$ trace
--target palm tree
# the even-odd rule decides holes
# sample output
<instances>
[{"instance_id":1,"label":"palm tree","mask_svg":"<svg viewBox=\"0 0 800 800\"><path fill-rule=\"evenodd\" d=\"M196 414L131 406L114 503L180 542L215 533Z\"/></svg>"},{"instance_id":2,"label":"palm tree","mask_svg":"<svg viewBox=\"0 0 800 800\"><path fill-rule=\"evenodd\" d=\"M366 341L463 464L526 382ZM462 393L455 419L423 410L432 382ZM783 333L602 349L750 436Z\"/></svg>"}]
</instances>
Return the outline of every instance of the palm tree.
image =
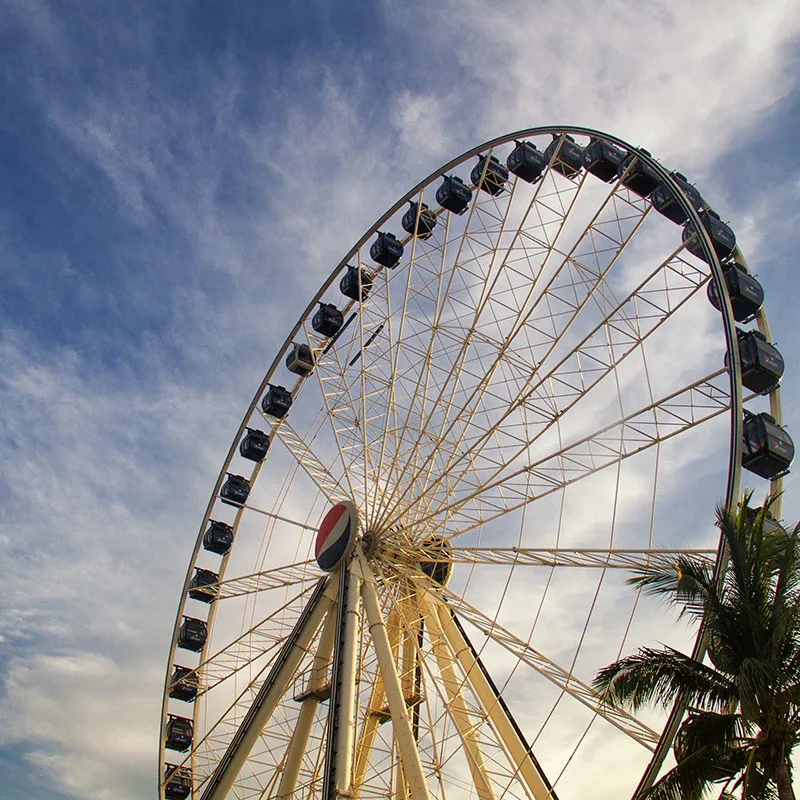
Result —
<instances>
[{"instance_id":1,"label":"palm tree","mask_svg":"<svg viewBox=\"0 0 800 800\"><path fill-rule=\"evenodd\" d=\"M651 594L665 597L687 616L701 623L710 664L704 663L669 647L645 648L602 669L593 681L605 703L631 706L634 710L653 701L667 708L680 699L688 711L672 746L678 763L650 789L647 796L653 800L698 800L713 783L720 784L725 795L740 794L746 800L777 797L781 800L794 800L791 775L791 753L800 738L800 523L790 531L772 522L768 515L769 503L757 511L749 508L750 494L745 495L737 511L719 507L716 514L729 560L722 574L715 576L712 565L697 559L680 556L674 564L655 564L642 569L629 581Z\"/></svg>"}]
</instances>

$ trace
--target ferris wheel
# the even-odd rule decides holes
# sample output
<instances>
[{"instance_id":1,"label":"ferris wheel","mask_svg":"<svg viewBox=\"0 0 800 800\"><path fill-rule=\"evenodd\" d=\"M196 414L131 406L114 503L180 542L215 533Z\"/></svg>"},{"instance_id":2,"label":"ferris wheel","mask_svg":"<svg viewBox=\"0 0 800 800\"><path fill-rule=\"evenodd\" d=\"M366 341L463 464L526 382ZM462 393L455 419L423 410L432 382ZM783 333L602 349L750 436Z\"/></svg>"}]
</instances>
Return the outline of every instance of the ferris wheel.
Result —
<instances>
[{"instance_id":1,"label":"ferris wheel","mask_svg":"<svg viewBox=\"0 0 800 800\"><path fill-rule=\"evenodd\" d=\"M249 406L214 487L187 571L170 648L160 736L160 798L362 798L502 800L631 795L654 780L674 735L678 711L637 715L601 705L590 684L597 670L639 644L656 639L691 648L693 635L625 585L629 569L688 551L717 558L712 509L716 500L738 496L741 466L761 493L775 493L795 451L781 424L779 382L784 367L762 311L763 291L736 244L734 233L683 174L663 168L648 152L602 132L576 127L539 127L503 136L466 152L426 178L390 208L333 269L281 346Z\"/></svg>"}]
</instances>

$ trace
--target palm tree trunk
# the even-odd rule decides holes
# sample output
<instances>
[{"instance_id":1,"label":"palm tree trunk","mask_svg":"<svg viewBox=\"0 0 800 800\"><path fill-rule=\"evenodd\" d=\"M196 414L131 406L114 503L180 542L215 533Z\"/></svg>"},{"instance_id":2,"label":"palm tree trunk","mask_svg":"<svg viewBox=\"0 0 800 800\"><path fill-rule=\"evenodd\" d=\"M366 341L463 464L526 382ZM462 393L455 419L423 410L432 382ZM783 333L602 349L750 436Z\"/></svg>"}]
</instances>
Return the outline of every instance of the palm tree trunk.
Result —
<instances>
[{"instance_id":1,"label":"palm tree trunk","mask_svg":"<svg viewBox=\"0 0 800 800\"><path fill-rule=\"evenodd\" d=\"M779 800L795 800L788 760L782 758L775 768L774 776L776 783L778 792Z\"/></svg>"}]
</instances>

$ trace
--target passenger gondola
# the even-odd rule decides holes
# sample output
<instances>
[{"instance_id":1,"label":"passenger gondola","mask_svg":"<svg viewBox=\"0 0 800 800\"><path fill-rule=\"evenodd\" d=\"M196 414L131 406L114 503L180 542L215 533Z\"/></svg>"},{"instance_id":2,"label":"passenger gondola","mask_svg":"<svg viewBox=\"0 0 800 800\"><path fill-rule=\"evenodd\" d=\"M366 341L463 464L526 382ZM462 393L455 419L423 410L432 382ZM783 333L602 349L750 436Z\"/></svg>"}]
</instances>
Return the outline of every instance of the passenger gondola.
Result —
<instances>
[{"instance_id":1,"label":"passenger gondola","mask_svg":"<svg viewBox=\"0 0 800 800\"><path fill-rule=\"evenodd\" d=\"M242 476L229 473L227 479L220 490L220 497L223 503L231 505L243 505L247 500L251 488L248 480Z\"/></svg>"},{"instance_id":2,"label":"passenger gondola","mask_svg":"<svg viewBox=\"0 0 800 800\"><path fill-rule=\"evenodd\" d=\"M736 244L736 238L732 229L720 220L720 216L710 209L699 211L700 220L708 235L715 253L720 260L727 258L734 251ZM688 221L682 232L682 239L686 244L686 249L701 260L708 261L703 251L693 223Z\"/></svg>"},{"instance_id":3,"label":"passenger gondola","mask_svg":"<svg viewBox=\"0 0 800 800\"><path fill-rule=\"evenodd\" d=\"M748 331L737 329L737 338L740 361L742 384L745 388L760 394L768 394L777 388L784 371L784 359L775 346L769 343L761 332L756 330ZM729 365L729 359L726 353L725 366Z\"/></svg>"},{"instance_id":4,"label":"passenger gondola","mask_svg":"<svg viewBox=\"0 0 800 800\"><path fill-rule=\"evenodd\" d=\"M328 337L335 336L344 324L344 320L342 312L333 304L320 302L319 307L312 318L312 327L315 331L323 336Z\"/></svg>"},{"instance_id":5,"label":"passenger gondola","mask_svg":"<svg viewBox=\"0 0 800 800\"><path fill-rule=\"evenodd\" d=\"M174 750L181 752L185 752L191 747L193 732L193 724L191 719L174 715L169 715L165 733L165 747Z\"/></svg>"},{"instance_id":6,"label":"passenger gondola","mask_svg":"<svg viewBox=\"0 0 800 800\"><path fill-rule=\"evenodd\" d=\"M367 272L356 267L348 265L347 270L345 274L340 281L339 287L342 294L351 299L357 301L362 301L366 299L373 285L373 281Z\"/></svg>"},{"instance_id":7,"label":"passenger gondola","mask_svg":"<svg viewBox=\"0 0 800 800\"><path fill-rule=\"evenodd\" d=\"M164 792L165 800L186 800L189 796L192 790L192 773L188 768L182 767L172 764L165 764L164 773Z\"/></svg>"},{"instance_id":8,"label":"passenger gondola","mask_svg":"<svg viewBox=\"0 0 800 800\"><path fill-rule=\"evenodd\" d=\"M221 555L226 554L232 545L234 535L233 528L228 524L210 519L208 528L204 534L203 541L203 546L205 550Z\"/></svg>"},{"instance_id":9,"label":"passenger gondola","mask_svg":"<svg viewBox=\"0 0 800 800\"><path fill-rule=\"evenodd\" d=\"M479 155L478 162L473 168L470 175L471 182L482 190L493 196L499 195L503 190L508 179L508 169L494 156Z\"/></svg>"},{"instance_id":10,"label":"passenger gondola","mask_svg":"<svg viewBox=\"0 0 800 800\"><path fill-rule=\"evenodd\" d=\"M262 400L261 406L264 413L279 419L285 417L292 405L292 395L285 387L278 385L268 384L268 390L265 394Z\"/></svg>"},{"instance_id":11,"label":"passenger gondola","mask_svg":"<svg viewBox=\"0 0 800 800\"><path fill-rule=\"evenodd\" d=\"M744 266L738 263L724 263L722 268L734 318L739 322L746 322L751 320L759 313L764 301L764 292L760 283L751 275L747 272ZM719 310L721 306L715 281L708 283L707 296L711 304Z\"/></svg>"},{"instance_id":12,"label":"passenger gondola","mask_svg":"<svg viewBox=\"0 0 800 800\"><path fill-rule=\"evenodd\" d=\"M506 163L509 171L528 183L533 183L540 178L547 165L548 161L545 157L543 152L538 150L533 143L526 141L517 141L515 148L508 157Z\"/></svg>"},{"instance_id":13,"label":"passenger gondola","mask_svg":"<svg viewBox=\"0 0 800 800\"><path fill-rule=\"evenodd\" d=\"M247 428L247 432L240 443L239 450L241 456L249 460L256 462L264 461L270 445L270 437L263 431L256 429Z\"/></svg>"},{"instance_id":14,"label":"passenger gondola","mask_svg":"<svg viewBox=\"0 0 800 800\"><path fill-rule=\"evenodd\" d=\"M218 584L220 575L210 570L199 568L195 568L195 573L190 582L189 591L189 595L192 599L206 603L210 603L217 599L219 591Z\"/></svg>"},{"instance_id":15,"label":"passenger gondola","mask_svg":"<svg viewBox=\"0 0 800 800\"><path fill-rule=\"evenodd\" d=\"M618 175L621 183L633 192L642 197L648 197L661 182L661 178L655 169L641 159L636 151L629 153L618 166ZM649 152L641 149L640 153L649 156Z\"/></svg>"},{"instance_id":16,"label":"passenger gondola","mask_svg":"<svg viewBox=\"0 0 800 800\"><path fill-rule=\"evenodd\" d=\"M370 247L370 257L376 262L388 268L394 268L399 262L403 254L404 250L402 243L391 233L387 232L379 232L377 237Z\"/></svg>"},{"instance_id":17,"label":"passenger gondola","mask_svg":"<svg viewBox=\"0 0 800 800\"><path fill-rule=\"evenodd\" d=\"M575 142L574 138L568 135L554 135L551 142L544 152L544 157L547 163L552 163L552 169L569 178L576 176L580 171L583 165L583 149Z\"/></svg>"},{"instance_id":18,"label":"passenger gondola","mask_svg":"<svg viewBox=\"0 0 800 800\"><path fill-rule=\"evenodd\" d=\"M652 192L650 198L654 208L661 214L677 224L681 225L685 223L688 218L686 211L682 208L676 195L666 183L662 182ZM690 205L696 210L702 208L703 200L699 191L689 183L685 176L678 172L672 172L671 177L679 186Z\"/></svg>"},{"instance_id":19,"label":"passenger gondola","mask_svg":"<svg viewBox=\"0 0 800 800\"><path fill-rule=\"evenodd\" d=\"M618 176L618 169L628 153L601 139L592 139L589 145L583 150L582 163L585 169L591 174L603 181L609 183L615 181Z\"/></svg>"},{"instance_id":20,"label":"passenger gondola","mask_svg":"<svg viewBox=\"0 0 800 800\"><path fill-rule=\"evenodd\" d=\"M463 214L467 209L472 198L472 190L461 179L456 176L446 176L436 192L436 200L443 208L457 214Z\"/></svg>"},{"instance_id":21,"label":"passenger gondola","mask_svg":"<svg viewBox=\"0 0 800 800\"><path fill-rule=\"evenodd\" d=\"M290 372L303 376L310 374L313 370L315 365L315 359L310 347L306 344L293 343L292 347L285 360L285 365Z\"/></svg>"},{"instance_id":22,"label":"passenger gondola","mask_svg":"<svg viewBox=\"0 0 800 800\"><path fill-rule=\"evenodd\" d=\"M206 622L200 619L189 617L183 617L183 621L179 630L177 646L183 649L189 650L193 652L199 652L205 644L207 637L207 626Z\"/></svg>"},{"instance_id":23,"label":"passenger gondola","mask_svg":"<svg viewBox=\"0 0 800 800\"><path fill-rule=\"evenodd\" d=\"M410 205L402 218L401 225L406 232L420 239L428 239L431 235L437 223L437 218L435 213L424 203L418 203L413 201L409 201Z\"/></svg>"},{"instance_id":24,"label":"passenger gondola","mask_svg":"<svg viewBox=\"0 0 800 800\"><path fill-rule=\"evenodd\" d=\"M742 467L764 478L773 479L786 473L793 459L795 447L789 434L776 424L774 417L765 412L754 414L744 412Z\"/></svg>"},{"instance_id":25,"label":"passenger gondola","mask_svg":"<svg viewBox=\"0 0 800 800\"><path fill-rule=\"evenodd\" d=\"M198 678L196 672L190 668L185 666L175 665L170 681L169 696L174 699L180 700L186 702L193 702L196 698L198 692L199 684Z\"/></svg>"}]
</instances>

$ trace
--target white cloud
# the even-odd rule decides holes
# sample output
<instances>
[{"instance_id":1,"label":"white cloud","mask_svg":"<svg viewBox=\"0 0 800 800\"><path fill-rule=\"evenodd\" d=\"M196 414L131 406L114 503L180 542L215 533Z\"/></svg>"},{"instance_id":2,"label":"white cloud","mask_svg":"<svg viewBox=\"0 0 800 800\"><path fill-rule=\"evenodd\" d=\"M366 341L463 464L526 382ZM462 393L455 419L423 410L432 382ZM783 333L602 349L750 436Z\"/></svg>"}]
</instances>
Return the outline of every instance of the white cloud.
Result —
<instances>
[{"instance_id":1,"label":"white cloud","mask_svg":"<svg viewBox=\"0 0 800 800\"><path fill-rule=\"evenodd\" d=\"M0 391L4 403L2 481L5 487L3 559L7 566L0 629L12 657L7 667L0 709L6 742L24 742L30 758L78 795L135 797L141 781L153 782L152 742L157 735L158 689L163 670L162 659L191 538L207 488L221 457L223 441L209 421L214 411L201 401L192 409L192 397L169 398L174 386L154 386L138 394L101 376L90 376L79 354L58 350L43 355L27 340L7 331L1 350L4 370ZM179 492L175 480L184 458L195 465L195 478L181 473ZM217 440L196 437L197 430L211 431Z\"/></svg>"},{"instance_id":2,"label":"white cloud","mask_svg":"<svg viewBox=\"0 0 800 800\"><path fill-rule=\"evenodd\" d=\"M755 25L753 5L745 0L727 4L679 2L668 6L621 1L601 4L575 0L569 4L512 2L490 8L474 0L404 9L401 25L413 25L443 60L452 59L465 71L463 85L442 87L442 93L458 93L463 99L464 118L472 121L468 128L487 138L503 131L539 124L577 124L604 129L652 150L653 154L696 168L757 125L765 112L789 93L795 83L785 60L799 30L795 2L781 2L759 9Z\"/></svg>"},{"instance_id":3,"label":"white cloud","mask_svg":"<svg viewBox=\"0 0 800 800\"><path fill-rule=\"evenodd\" d=\"M4 729L1 735L4 743L22 740L34 743L25 757L29 762L58 777L61 791L108 800L122 796L137 796L149 782L151 793L155 791L154 764L150 770L149 781L143 782L142 767L152 761L152 738L157 735L158 697L152 694L152 688L160 677L152 660L132 661L113 658L89 651L67 651L56 655L36 656L10 662L6 672L2 705Z\"/></svg>"},{"instance_id":4,"label":"white cloud","mask_svg":"<svg viewBox=\"0 0 800 800\"><path fill-rule=\"evenodd\" d=\"M348 67L326 63L324 46L316 64L293 59L285 74L267 64L260 108L241 114L246 68L233 53L204 67L194 66L192 91L152 84L143 68L115 73L114 87L88 87L76 96L34 74L34 94L49 130L63 145L62 163L97 172L92 191L109 199L117 219L139 234L124 247L137 248L139 267L124 288L146 305L156 284L172 313L166 332L144 331L114 365L54 341L46 345L9 324L2 326L0 396L4 411L0 453L5 529L0 546L8 565L0 634L16 653L6 665L0 712L6 742L23 742L32 761L77 797L138 797L152 791L163 664L186 561L207 496L244 406L287 330L330 269L383 210L428 172L478 141L512 129L563 122L607 128L691 174L720 210L735 202L737 232L750 251L766 260L785 224L786 205L796 206L796 167L782 187L760 187L748 198L724 197L718 176L726 148L751 140L756 159L760 123L796 88L790 56L800 25L796 2L776 2L759 7L755 25L751 3L588 3L480 3L472 1L385 8L391 28L414 45L403 57L431 66L420 85L384 85L358 62ZM15 15L67 75L79 52L49 5L15 5ZM65 253L50 254L46 266L84 278L85 307L113 314L127 299L119 288L92 284ZM22 275L30 257L4 238L0 244L6 268ZM566 580L549 597L550 620L580 587ZM581 530L598 516L577 501L569 516ZM585 756L587 764L614 758L594 741ZM565 629L581 630L577 604L562 615ZM632 496L647 496L640 479L627 486ZM789 322L781 321L788 345L798 343ZM680 489L680 472L673 464L668 485ZM793 310L789 299L773 297L786 316ZM646 615L631 639L648 632ZM779 276L793 282L793 261ZM617 597L610 588L605 613Z\"/></svg>"}]
</instances>

